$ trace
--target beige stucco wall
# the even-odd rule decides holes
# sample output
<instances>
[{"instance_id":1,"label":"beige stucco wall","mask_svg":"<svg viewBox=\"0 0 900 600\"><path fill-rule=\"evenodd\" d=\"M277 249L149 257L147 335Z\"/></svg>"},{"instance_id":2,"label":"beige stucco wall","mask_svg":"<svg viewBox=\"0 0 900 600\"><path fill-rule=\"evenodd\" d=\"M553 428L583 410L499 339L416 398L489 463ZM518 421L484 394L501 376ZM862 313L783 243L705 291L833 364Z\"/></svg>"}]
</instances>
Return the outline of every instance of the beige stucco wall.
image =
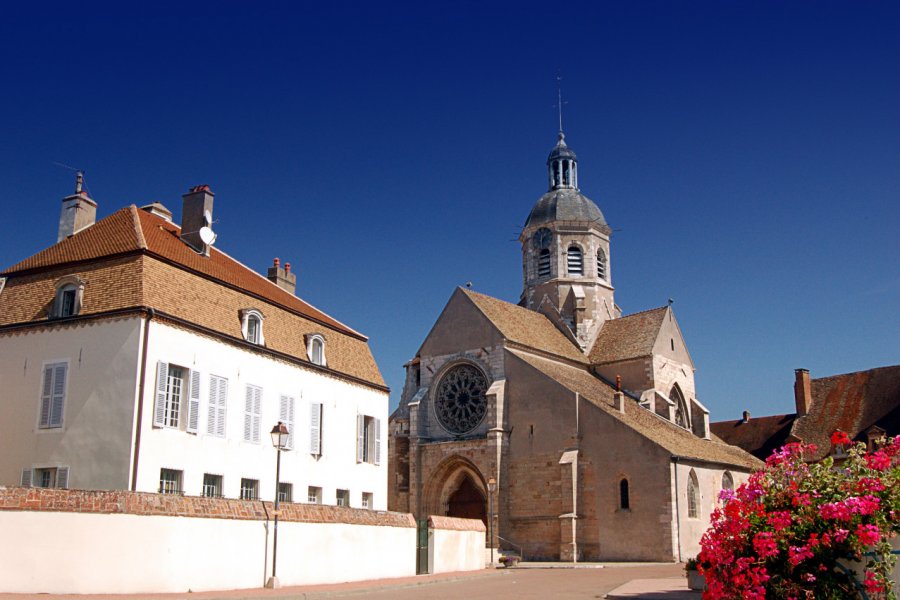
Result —
<instances>
[{"instance_id":1,"label":"beige stucco wall","mask_svg":"<svg viewBox=\"0 0 900 600\"><path fill-rule=\"evenodd\" d=\"M199 591L262 587L271 571L272 539L264 521L114 514L0 511L0 531L4 532L0 550L0 590L12 593L150 593ZM415 528L336 524L284 522L279 524L277 573L282 585L300 585L410 576L415 574ZM483 545L477 555L483 557Z\"/></svg>"},{"instance_id":2,"label":"beige stucco wall","mask_svg":"<svg viewBox=\"0 0 900 600\"><path fill-rule=\"evenodd\" d=\"M141 336L141 319L137 316L120 319L48 325L42 328L5 332L0 337L0 402L4 415L0 422L0 438L3 442L3 450L0 454L0 485L19 485L23 468L36 468L69 466L69 488L90 487L112 489L128 489L132 449L131 443L137 385ZM68 362L63 424L61 428L42 429L38 427L43 365L57 362Z\"/></svg>"},{"instance_id":3,"label":"beige stucco wall","mask_svg":"<svg viewBox=\"0 0 900 600\"><path fill-rule=\"evenodd\" d=\"M429 573L435 574L437 573L479 570L485 567L484 553L486 536L484 531L474 531L429 529Z\"/></svg>"}]
</instances>

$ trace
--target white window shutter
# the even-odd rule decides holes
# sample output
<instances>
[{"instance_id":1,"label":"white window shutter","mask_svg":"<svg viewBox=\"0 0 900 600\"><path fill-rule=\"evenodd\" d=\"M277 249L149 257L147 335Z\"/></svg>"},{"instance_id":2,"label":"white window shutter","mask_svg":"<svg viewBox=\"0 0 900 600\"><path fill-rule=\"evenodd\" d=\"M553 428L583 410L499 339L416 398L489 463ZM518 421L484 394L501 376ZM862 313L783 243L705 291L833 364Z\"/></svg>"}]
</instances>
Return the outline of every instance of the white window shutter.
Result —
<instances>
[{"instance_id":1,"label":"white window shutter","mask_svg":"<svg viewBox=\"0 0 900 600\"><path fill-rule=\"evenodd\" d=\"M295 398L291 396L281 395L280 400L279 420L287 426L289 433L286 448L289 449L293 449L294 445L294 416Z\"/></svg>"},{"instance_id":2,"label":"white window shutter","mask_svg":"<svg viewBox=\"0 0 900 600\"><path fill-rule=\"evenodd\" d=\"M253 436L253 443L260 443L261 413L261 402L262 388L254 388L254 403L253 407L254 411Z\"/></svg>"},{"instance_id":3,"label":"white window shutter","mask_svg":"<svg viewBox=\"0 0 900 600\"><path fill-rule=\"evenodd\" d=\"M165 422L166 395L168 364L159 360L158 365L156 387L156 393L153 423L153 427L164 427Z\"/></svg>"},{"instance_id":4,"label":"white window shutter","mask_svg":"<svg viewBox=\"0 0 900 600\"><path fill-rule=\"evenodd\" d=\"M375 449L374 464L378 465L380 464L381 442L381 436L380 419L374 419L375 439Z\"/></svg>"},{"instance_id":5,"label":"white window shutter","mask_svg":"<svg viewBox=\"0 0 900 600\"><path fill-rule=\"evenodd\" d=\"M207 422L206 433L210 435L217 435L217 428L218 394L219 390L218 377L214 375L210 375L209 384L209 391L207 411Z\"/></svg>"},{"instance_id":6,"label":"white window shutter","mask_svg":"<svg viewBox=\"0 0 900 600\"><path fill-rule=\"evenodd\" d=\"M244 433L243 440L248 442L252 442L253 411L253 388L247 385L245 395Z\"/></svg>"},{"instance_id":7,"label":"white window shutter","mask_svg":"<svg viewBox=\"0 0 900 600\"><path fill-rule=\"evenodd\" d=\"M44 367L41 397L41 409L39 426L43 428L49 427L50 423L51 404L52 396L52 386L53 366L49 365Z\"/></svg>"},{"instance_id":8,"label":"white window shutter","mask_svg":"<svg viewBox=\"0 0 900 600\"><path fill-rule=\"evenodd\" d=\"M197 433L199 426L200 400L200 372L191 370L190 373L190 392L188 404L188 415L186 427L186 431L192 433Z\"/></svg>"},{"instance_id":9,"label":"white window shutter","mask_svg":"<svg viewBox=\"0 0 900 600\"><path fill-rule=\"evenodd\" d=\"M57 467L56 487L62 489L68 489L69 467Z\"/></svg>"},{"instance_id":10,"label":"white window shutter","mask_svg":"<svg viewBox=\"0 0 900 600\"><path fill-rule=\"evenodd\" d=\"M23 469L21 479L21 486L26 487L32 487L33 483L33 473L32 469Z\"/></svg>"},{"instance_id":11,"label":"white window shutter","mask_svg":"<svg viewBox=\"0 0 900 600\"><path fill-rule=\"evenodd\" d=\"M63 415L66 386L67 363L54 364L51 408L51 412L49 425L52 427L61 427L63 423Z\"/></svg>"},{"instance_id":12,"label":"white window shutter","mask_svg":"<svg viewBox=\"0 0 900 600\"><path fill-rule=\"evenodd\" d=\"M365 416L361 414L357 414L357 462L363 462L365 455Z\"/></svg>"},{"instance_id":13,"label":"white window shutter","mask_svg":"<svg viewBox=\"0 0 900 600\"><path fill-rule=\"evenodd\" d=\"M218 398L218 402L216 414L216 436L225 437L226 429L226 411L228 391L228 380L224 378L219 378L218 387L219 385Z\"/></svg>"},{"instance_id":14,"label":"white window shutter","mask_svg":"<svg viewBox=\"0 0 900 600\"><path fill-rule=\"evenodd\" d=\"M310 453L317 456L321 454L321 429L322 403L311 403L310 426Z\"/></svg>"}]
</instances>

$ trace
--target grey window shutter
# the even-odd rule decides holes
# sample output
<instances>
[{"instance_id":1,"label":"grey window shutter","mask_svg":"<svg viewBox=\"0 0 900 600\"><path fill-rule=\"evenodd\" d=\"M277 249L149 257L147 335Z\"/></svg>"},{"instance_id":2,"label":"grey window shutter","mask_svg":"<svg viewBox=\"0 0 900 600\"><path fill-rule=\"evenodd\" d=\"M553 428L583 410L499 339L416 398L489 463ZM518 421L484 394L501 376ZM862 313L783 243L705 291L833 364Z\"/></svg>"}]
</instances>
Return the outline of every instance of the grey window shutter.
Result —
<instances>
[{"instance_id":1,"label":"grey window shutter","mask_svg":"<svg viewBox=\"0 0 900 600\"><path fill-rule=\"evenodd\" d=\"M33 483L33 473L32 469L23 469L21 479L21 486L26 487L32 487Z\"/></svg>"},{"instance_id":2,"label":"grey window shutter","mask_svg":"<svg viewBox=\"0 0 900 600\"><path fill-rule=\"evenodd\" d=\"M40 427L44 428L49 427L51 410L52 390L53 365L48 365L44 367L41 397Z\"/></svg>"},{"instance_id":3,"label":"grey window shutter","mask_svg":"<svg viewBox=\"0 0 900 600\"><path fill-rule=\"evenodd\" d=\"M200 400L200 373L192 370L190 373L190 395L188 405L188 415L186 431L197 434L199 426Z\"/></svg>"},{"instance_id":4,"label":"grey window shutter","mask_svg":"<svg viewBox=\"0 0 900 600\"><path fill-rule=\"evenodd\" d=\"M62 489L68 489L69 467L57 467L56 487Z\"/></svg>"},{"instance_id":5,"label":"grey window shutter","mask_svg":"<svg viewBox=\"0 0 900 600\"><path fill-rule=\"evenodd\" d=\"M223 437L225 436L226 428L226 411L228 391L228 380L224 378L219 378L218 403L216 413L216 435Z\"/></svg>"},{"instance_id":6,"label":"grey window shutter","mask_svg":"<svg viewBox=\"0 0 900 600\"><path fill-rule=\"evenodd\" d=\"M63 423L63 416L66 385L67 367L67 363L61 363L54 366L54 375L53 380L50 425L52 427L61 427Z\"/></svg>"},{"instance_id":7,"label":"grey window shutter","mask_svg":"<svg viewBox=\"0 0 900 600\"><path fill-rule=\"evenodd\" d=\"M310 453L317 456L321 454L321 428L322 404L313 402L311 405L310 430Z\"/></svg>"},{"instance_id":8,"label":"grey window shutter","mask_svg":"<svg viewBox=\"0 0 900 600\"><path fill-rule=\"evenodd\" d=\"M378 465L380 464L381 442L381 436L380 419L374 419L375 437L375 449L374 464Z\"/></svg>"},{"instance_id":9,"label":"grey window shutter","mask_svg":"<svg viewBox=\"0 0 900 600\"><path fill-rule=\"evenodd\" d=\"M154 411L153 426L158 427L164 427L165 423L166 395L168 367L168 364L159 360L158 365L156 387L156 393Z\"/></svg>"},{"instance_id":10,"label":"grey window shutter","mask_svg":"<svg viewBox=\"0 0 900 600\"><path fill-rule=\"evenodd\" d=\"M357 462L363 462L365 455L365 416L358 413L357 418Z\"/></svg>"}]
</instances>

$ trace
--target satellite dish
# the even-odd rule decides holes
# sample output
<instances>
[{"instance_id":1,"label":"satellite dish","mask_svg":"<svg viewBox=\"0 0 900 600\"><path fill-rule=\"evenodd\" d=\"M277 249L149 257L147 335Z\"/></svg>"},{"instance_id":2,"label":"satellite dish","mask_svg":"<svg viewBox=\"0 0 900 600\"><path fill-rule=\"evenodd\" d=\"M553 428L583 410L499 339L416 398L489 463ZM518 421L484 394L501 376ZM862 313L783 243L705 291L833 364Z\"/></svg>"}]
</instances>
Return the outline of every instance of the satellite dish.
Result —
<instances>
[{"instance_id":1,"label":"satellite dish","mask_svg":"<svg viewBox=\"0 0 900 600\"><path fill-rule=\"evenodd\" d=\"M205 210L203 215L205 224L206 227L210 227L212 223L212 219L210 210Z\"/></svg>"},{"instance_id":2,"label":"satellite dish","mask_svg":"<svg viewBox=\"0 0 900 600\"><path fill-rule=\"evenodd\" d=\"M215 242L217 235L208 227L205 226L199 229L199 235L202 242L206 245L211 246Z\"/></svg>"}]
</instances>

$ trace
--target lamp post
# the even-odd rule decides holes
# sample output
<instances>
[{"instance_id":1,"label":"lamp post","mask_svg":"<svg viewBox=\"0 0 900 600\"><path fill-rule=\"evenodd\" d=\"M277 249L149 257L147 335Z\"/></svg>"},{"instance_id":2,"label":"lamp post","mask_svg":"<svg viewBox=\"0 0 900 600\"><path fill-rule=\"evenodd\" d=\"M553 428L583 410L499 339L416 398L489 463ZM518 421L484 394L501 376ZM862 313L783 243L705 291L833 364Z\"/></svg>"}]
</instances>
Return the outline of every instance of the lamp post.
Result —
<instances>
[{"instance_id":1,"label":"lamp post","mask_svg":"<svg viewBox=\"0 0 900 600\"><path fill-rule=\"evenodd\" d=\"M488 480L489 504L489 520L488 524L489 534L489 541L491 557L491 566L493 567L494 563L493 526L494 515L493 504L493 495L496 490L496 480L492 477Z\"/></svg>"},{"instance_id":2,"label":"lamp post","mask_svg":"<svg viewBox=\"0 0 900 600\"><path fill-rule=\"evenodd\" d=\"M275 589L280 587L276 574L277 549L278 531L280 474L280 459L281 453L287 445L289 436L289 431L287 427L283 422L279 421L270 433L273 445L276 449L276 482L274 508L274 527L273 552L272 575L267 582L265 587Z\"/></svg>"}]
</instances>

